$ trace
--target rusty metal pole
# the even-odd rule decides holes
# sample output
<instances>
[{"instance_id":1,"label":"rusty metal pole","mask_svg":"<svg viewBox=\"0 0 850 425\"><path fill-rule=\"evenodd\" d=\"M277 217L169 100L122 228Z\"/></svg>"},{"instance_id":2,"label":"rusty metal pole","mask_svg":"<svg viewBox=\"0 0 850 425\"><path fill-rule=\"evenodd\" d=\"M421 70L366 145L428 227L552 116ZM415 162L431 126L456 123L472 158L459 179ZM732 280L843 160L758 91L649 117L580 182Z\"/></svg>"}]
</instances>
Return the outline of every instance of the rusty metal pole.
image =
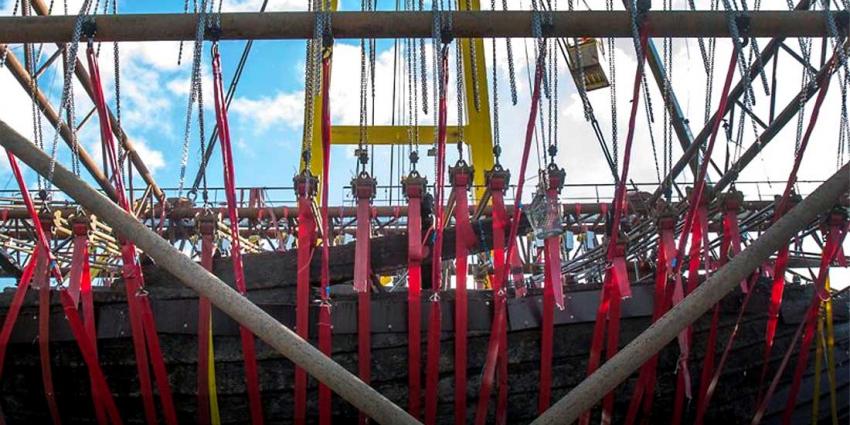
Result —
<instances>
[{"instance_id":1,"label":"rusty metal pole","mask_svg":"<svg viewBox=\"0 0 850 425\"><path fill-rule=\"evenodd\" d=\"M772 226L745 250L735 257L677 305L637 337L617 354L534 421L534 425L573 423L581 413L589 409L606 394L626 379L654 354L670 342L686 327L699 318L731 291L757 267L788 242L796 232L816 219L819 214L831 208L850 187L850 164L845 164L842 168Z\"/></svg>"},{"instance_id":2,"label":"rusty metal pole","mask_svg":"<svg viewBox=\"0 0 850 425\"><path fill-rule=\"evenodd\" d=\"M187 286L211 300L214 305L239 323L247 327L258 337L323 383L329 386L333 391L378 422L390 424L419 424L413 417L308 343L257 306L169 244L166 240L157 235L61 165L56 163L53 183L99 218L113 227L114 231L134 242L161 267L171 273ZM47 176L50 159L44 152L0 120L0 144L41 175Z\"/></svg>"},{"instance_id":3,"label":"rusty metal pole","mask_svg":"<svg viewBox=\"0 0 850 425\"><path fill-rule=\"evenodd\" d=\"M191 40L195 38L197 19L194 14L129 14L92 16L97 25L98 41L142 41ZM431 38L433 20L431 12L333 12L332 31L336 39L376 38ZM261 13L222 13L220 39L309 39L313 37L315 12L265 12ZM533 11L450 11L453 35L458 38L533 37ZM630 15L625 11L556 11L547 13L552 19L552 25L546 27L544 35L550 37L632 37ZM646 16L654 37L729 37L728 14L722 11L649 11ZM818 37L829 36L822 11L754 11L746 14L749 20L748 33L754 37ZM0 17L0 43L24 43L69 42L77 16L42 16L38 17ZM836 15L840 22L846 22L847 14L839 11Z\"/></svg>"}]
</instances>

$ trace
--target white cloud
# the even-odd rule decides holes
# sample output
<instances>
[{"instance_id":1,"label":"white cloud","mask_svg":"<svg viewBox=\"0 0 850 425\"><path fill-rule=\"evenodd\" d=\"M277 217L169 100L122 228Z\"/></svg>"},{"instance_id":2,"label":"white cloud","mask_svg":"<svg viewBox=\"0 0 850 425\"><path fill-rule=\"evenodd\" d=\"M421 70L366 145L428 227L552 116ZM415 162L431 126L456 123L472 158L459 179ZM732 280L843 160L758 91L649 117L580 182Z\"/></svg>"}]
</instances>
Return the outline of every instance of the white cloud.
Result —
<instances>
[{"instance_id":1,"label":"white cloud","mask_svg":"<svg viewBox=\"0 0 850 425\"><path fill-rule=\"evenodd\" d=\"M155 174L156 171L166 166L166 162L162 151L151 148L146 140L139 138L134 138L133 140L134 146L139 155L150 171Z\"/></svg>"},{"instance_id":2,"label":"white cloud","mask_svg":"<svg viewBox=\"0 0 850 425\"><path fill-rule=\"evenodd\" d=\"M301 91L292 93L281 92L273 97L262 97L255 99L237 97L233 101L229 110L244 120L251 123L256 131L264 131L275 125L282 124L293 129L298 129L302 126L303 116L304 95Z\"/></svg>"}]
</instances>

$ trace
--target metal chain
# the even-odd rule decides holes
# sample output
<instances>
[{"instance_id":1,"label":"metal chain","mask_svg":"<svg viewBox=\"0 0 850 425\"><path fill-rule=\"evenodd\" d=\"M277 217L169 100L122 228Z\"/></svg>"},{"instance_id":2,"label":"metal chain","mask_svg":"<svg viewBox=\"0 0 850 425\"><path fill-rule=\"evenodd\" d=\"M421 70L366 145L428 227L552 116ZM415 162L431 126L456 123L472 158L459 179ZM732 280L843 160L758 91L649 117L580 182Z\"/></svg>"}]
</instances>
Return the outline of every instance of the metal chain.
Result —
<instances>
[{"instance_id":1,"label":"metal chain","mask_svg":"<svg viewBox=\"0 0 850 425\"><path fill-rule=\"evenodd\" d=\"M4 50L2 56L0 56L0 69L1 69L5 66L8 54L9 54L9 48L8 44L4 44ZM16 16L19 6L20 0L16 0L13 6L12 16Z\"/></svg>"},{"instance_id":2,"label":"metal chain","mask_svg":"<svg viewBox=\"0 0 850 425\"><path fill-rule=\"evenodd\" d=\"M122 125L121 100L121 84L120 61L120 55L119 44L116 40L113 44L113 65L114 79L116 118L116 127L120 132L122 139L126 137ZM118 144L119 154L119 164L123 164L124 154L124 145L123 140L120 139ZM112 15L118 15L118 0L112 1Z\"/></svg>"},{"instance_id":3,"label":"metal chain","mask_svg":"<svg viewBox=\"0 0 850 425\"><path fill-rule=\"evenodd\" d=\"M67 110L69 118L67 125L71 132L75 132L74 114L73 107L69 109L73 82L73 76L76 68L78 47L82 31L83 22L88 19L85 14L85 12L91 4L91 0L85 0L77 17L72 35L72 40L68 49L68 54L66 60L62 94L57 115L61 118L63 111ZM47 178L48 182L52 182L55 169L57 151L61 125L58 125L55 130L50 152L50 160ZM76 137L74 137L74 146L77 144Z\"/></svg>"},{"instance_id":4,"label":"metal chain","mask_svg":"<svg viewBox=\"0 0 850 425\"><path fill-rule=\"evenodd\" d=\"M640 39L640 33L638 21L638 10L636 1L630 4L631 10L631 26L633 42L636 54L640 75L641 73L641 82L643 90L644 100L646 104L646 109L648 112L649 122L654 122L654 117L652 100L650 94L648 82L644 70L645 65L642 59L644 56L643 50Z\"/></svg>"},{"instance_id":5,"label":"metal chain","mask_svg":"<svg viewBox=\"0 0 850 425\"><path fill-rule=\"evenodd\" d=\"M757 37L750 37L750 55L755 57L755 63L759 68L759 75L764 91L765 95L770 95L770 90L768 81L764 69L764 65L761 60L761 55ZM741 8L745 13L748 12L747 0L741 0ZM757 4L756 9L760 8L760 2L756 0Z\"/></svg>"},{"instance_id":6,"label":"metal chain","mask_svg":"<svg viewBox=\"0 0 850 425\"><path fill-rule=\"evenodd\" d=\"M552 77L555 81L554 82L555 95L553 97L556 99L551 103L555 103L554 117L552 117L553 125L555 128L553 136L548 140L555 148L556 152L558 148L558 106L560 103L558 100L558 65L557 38L552 41ZM555 162L555 153L550 153L553 162Z\"/></svg>"},{"instance_id":7,"label":"metal chain","mask_svg":"<svg viewBox=\"0 0 850 425\"><path fill-rule=\"evenodd\" d=\"M500 164L500 156L501 152L500 139L499 114L498 74L497 69L496 39L494 37L492 40L493 53L492 58L492 81L493 123L493 139L494 145L493 152L496 165Z\"/></svg>"},{"instance_id":8,"label":"metal chain","mask_svg":"<svg viewBox=\"0 0 850 425\"><path fill-rule=\"evenodd\" d=\"M610 98L611 123L613 164L616 171L618 168L618 116L617 103L618 105L616 86L616 66L615 59L616 55L615 50L615 39L611 37L607 38L608 64L610 80L609 92ZM613 0L607 0L606 5L606 10L613 11Z\"/></svg>"},{"instance_id":9,"label":"metal chain","mask_svg":"<svg viewBox=\"0 0 850 425\"><path fill-rule=\"evenodd\" d=\"M672 51L672 39L668 37L662 38L662 61L665 72L665 78L662 89L662 96L666 104L669 100L669 95L671 90L670 83L672 78L670 74ZM672 141L671 118L669 108L663 108L663 114L662 161L662 172L665 176L668 174L667 147ZM663 0L663 10L666 11L670 10L670 0Z\"/></svg>"},{"instance_id":10,"label":"metal chain","mask_svg":"<svg viewBox=\"0 0 850 425\"><path fill-rule=\"evenodd\" d=\"M479 90L478 71L477 54L476 39L467 37L466 42L469 48L472 91L473 97L473 105L476 111L480 111L480 99ZM467 11L472 10L470 0L465 0L465 6Z\"/></svg>"},{"instance_id":11,"label":"metal chain","mask_svg":"<svg viewBox=\"0 0 850 425\"><path fill-rule=\"evenodd\" d=\"M359 159L365 155L365 147L367 143L368 108L367 97L368 83L367 56L371 59L371 52L367 52L367 43L366 39L360 38L360 53L359 108L359 134L357 155L359 155ZM361 0L361 11L368 11L370 0ZM359 171L364 171L366 163L363 161L358 161L358 167Z\"/></svg>"},{"instance_id":12,"label":"metal chain","mask_svg":"<svg viewBox=\"0 0 850 425\"><path fill-rule=\"evenodd\" d=\"M463 77L464 71L462 58L463 54L462 44L460 39L455 40L456 83L457 126L457 130L458 134L457 139L457 147L459 159L463 159L464 122L465 86L465 82Z\"/></svg>"},{"instance_id":13,"label":"metal chain","mask_svg":"<svg viewBox=\"0 0 850 425\"><path fill-rule=\"evenodd\" d=\"M184 41L180 39L178 50L178 52L177 64L179 67L182 63L182 59L184 47ZM189 8L189 0L185 0L184 5L184 14L188 14ZM197 10L197 0L195 0L195 6Z\"/></svg>"},{"instance_id":14,"label":"metal chain","mask_svg":"<svg viewBox=\"0 0 850 425\"><path fill-rule=\"evenodd\" d=\"M754 91L752 87L752 80L750 77L748 66L743 53L743 48L741 43L740 34L736 19L736 13L729 0L723 0L724 9L726 10L728 24L733 41L734 47L738 55L738 59L737 64L742 77L745 90L743 97L744 108L749 111L753 111L753 106L755 99ZM731 171L733 175L737 174L740 161L737 160L742 152L742 144L740 140L736 143L735 165ZM759 135L755 120L750 117L750 121L755 140L756 147L761 144L761 139ZM740 121L739 132L741 131L740 127L742 127L745 113L742 110L742 116ZM742 0L742 7L746 10L746 1ZM763 66L760 71L763 73ZM755 41L752 37L751 42Z\"/></svg>"},{"instance_id":15,"label":"metal chain","mask_svg":"<svg viewBox=\"0 0 850 425\"><path fill-rule=\"evenodd\" d=\"M38 79L35 76L34 68L37 63L35 54L31 44L25 44L25 65L27 74L33 76L30 80L29 84L31 105L33 136L35 145L41 150L43 150L43 137L41 115L41 111L36 100L37 98L36 94L39 89ZM22 15L29 16L32 14L30 2L26 1L23 4ZM38 187L41 192L45 187L45 183L42 177L38 174L37 181Z\"/></svg>"},{"instance_id":16,"label":"metal chain","mask_svg":"<svg viewBox=\"0 0 850 425\"><path fill-rule=\"evenodd\" d=\"M422 86L421 90L422 102L422 109L424 114L428 115L428 91L427 76L425 38L419 38L419 58L421 75L420 76ZM424 0L419 0L418 5L418 9L420 12L424 11Z\"/></svg>"},{"instance_id":17,"label":"metal chain","mask_svg":"<svg viewBox=\"0 0 850 425\"><path fill-rule=\"evenodd\" d=\"M839 34L835 20L835 16L830 10L828 0L824 0L824 13L826 18L827 28L832 41L833 48L836 50L839 62L837 68L844 71L844 78L841 78L840 71L836 73L841 81L840 87L841 95L840 128L839 126L839 153L840 151L838 166L840 167L843 154L843 147L848 131L847 85L850 77L850 70L848 70L847 56L846 52L842 46L842 41Z\"/></svg>"},{"instance_id":18,"label":"metal chain","mask_svg":"<svg viewBox=\"0 0 850 425\"><path fill-rule=\"evenodd\" d=\"M442 83L442 68L440 65L440 50L441 36L442 16L439 12L439 6L438 2L432 0L432 12L433 16L432 31L432 74L434 91L433 102L434 119L433 117L434 126L437 126L439 117L439 97L443 90ZM434 130L433 141L433 145L436 147L438 143L438 132Z\"/></svg>"},{"instance_id":19,"label":"metal chain","mask_svg":"<svg viewBox=\"0 0 850 425\"><path fill-rule=\"evenodd\" d=\"M413 151L413 146L417 137L417 130L414 124L414 115L418 110L418 106L414 106L414 80L416 76L415 60L416 56L413 52L414 47L416 42L409 38L404 40L406 78L407 84L407 101L408 147L411 152Z\"/></svg>"},{"instance_id":20,"label":"metal chain","mask_svg":"<svg viewBox=\"0 0 850 425\"><path fill-rule=\"evenodd\" d=\"M193 50L193 58L192 69L190 79L190 86L186 116L185 123L178 182L178 197L182 196L184 187L185 178L185 174L188 162L191 129L192 123L193 107L198 98L198 92L200 91L201 65L203 54L203 44L207 18L207 0L202 0L199 10L196 31L196 35Z\"/></svg>"},{"instance_id":21,"label":"metal chain","mask_svg":"<svg viewBox=\"0 0 850 425\"><path fill-rule=\"evenodd\" d=\"M538 96L538 109L543 112L543 98L548 96L547 74L545 64L546 39L543 37L542 26L542 17L538 10L537 4L535 0L531 0L531 4L534 12L532 15L532 34L535 39L534 48L535 58L537 58L535 66L540 68L543 74L542 79L542 83L544 96ZM542 131L545 127L543 113L538 113L538 118L541 131L535 132L539 137L537 144L538 167L542 169L541 159L541 155L545 155L543 148L548 145L545 139L546 133ZM534 72L533 69L529 67L529 72Z\"/></svg>"},{"instance_id":22,"label":"metal chain","mask_svg":"<svg viewBox=\"0 0 850 425\"><path fill-rule=\"evenodd\" d=\"M511 38L506 38L505 41L506 45L508 66L509 76L509 81L511 96L512 105L516 106L518 102L518 98L517 93L515 69L513 55L512 43ZM506 11L508 10L507 4L507 0L502 0L502 9Z\"/></svg>"}]
</instances>

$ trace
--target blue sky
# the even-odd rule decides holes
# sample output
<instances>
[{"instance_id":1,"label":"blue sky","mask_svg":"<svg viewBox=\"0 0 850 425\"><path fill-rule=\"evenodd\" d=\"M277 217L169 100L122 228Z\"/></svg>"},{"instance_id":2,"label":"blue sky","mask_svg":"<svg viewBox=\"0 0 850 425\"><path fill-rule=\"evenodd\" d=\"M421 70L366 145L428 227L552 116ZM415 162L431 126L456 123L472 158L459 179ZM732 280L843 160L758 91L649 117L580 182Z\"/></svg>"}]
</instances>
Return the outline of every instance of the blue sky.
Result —
<instances>
[{"instance_id":1,"label":"blue sky","mask_svg":"<svg viewBox=\"0 0 850 425\"><path fill-rule=\"evenodd\" d=\"M255 44L230 113L238 186L290 186L300 155L303 109L304 41L260 41ZM124 126L139 148L161 186L177 186L188 92L192 42L184 44L183 65L177 66L178 43L121 43L121 83ZM584 120L574 85L562 61L559 70L559 165L566 169L568 183L609 183L611 178L589 126ZM497 48L504 164L516 171L529 107L528 72L524 59L525 40L514 40L519 101L515 107L508 102L506 52L502 41ZM705 79L695 40L679 40L674 43L675 69L672 83L695 134L702 128L705 102ZM335 124L356 124L358 120L359 85L359 43L351 40L337 41L332 88L332 115ZM835 171L839 91L836 83L831 90L806 164L801 173L801 179L823 178ZM766 179L784 180L790 167L795 127L793 121L741 178L745 180ZM8 94L0 103L0 117L28 137L32 136L32 120L27 96L6 71L0 72L0 92ZM635 60L630 39L617 40L615 55L617 61L619 144L623 143ZM389 123L392 115L393 47L391 42L381 42L377 54L377 123ZM636 182L653 182L657 180L646 115L639 114L631 174ZM353 147L335 147L332 153L331 203L341 203L347 191L343 188L354 174ZM801 71L785 55L778 75L785 82L779 90L777 105L784 105L799 88ZM182 12L183 0L164 1L122 1L119 8L126 13ZM379 184L398 184L398 151L392 161L394 169L390 174L390 151L379 148L373 161ZM610 141L611 121L608 89L589 94L604 132ZM225 85L229 82L245 42L221 42ZM203 60L207 135L213 127L209 43L205 43ZM111 44L103 44L100 60L109 103L115 109ZM730 42L719 41L712 105L716 107ZM56 67L41 78L40 84L57 105L62 83ZM84 146L95 156L99 154L96 119L79 134ZM656 119L651 126L657 144L661 144L661 100L659 90L650 83ZM186 185L190 185L198 164L197 120L192 134ZM261 0L226 0L225 11L257 11ZM221 185L221 156L217 150L210 164L208 176L211 187ZM269 10L303 10L305 0L273 0ZM77 117L83 116L91 106L82 93L77 95ZM420 169L433 181L432 168L422 145ZM452 75L449 108L450 123L456 121L454 79ZM781 191L781 186L741 189L765 196ZM566 196L594 196L593 190L568 189ZM67 147L60 142L60 162L68 166L70 159ZM0 1L0 13L9 15L13 1ZM510 8L528 8L528 0L509 1ZM768 102L760 98L755 109L765 116ZM535 148L528 176L533 179L537 169ZM745 128L745 147L754 139L748 122ZM0 184L8 183L6 164L0 168ZM50 144L54 132L45 124L45 143ZM343 1L342 9L359 8L359 2ZM677 141L672 144L674 159L682 152ZM722 163L725 150L720 148L713 157ZM489 64L493 55L489 40L485 44ZM457 159L454 149L450 149L449 165ZM602 8L605 2L589 1L592 7ZM419 117L421 122L431 122L431 114ZM22 59L20 46L13 46L13 52ZM275 197L292 200L290 192ZM47 45L43 59L54 51ZM70 1L72 11L80 0ZM687 172L682 178L693 179Z\"/></svg>"}]
</instances>

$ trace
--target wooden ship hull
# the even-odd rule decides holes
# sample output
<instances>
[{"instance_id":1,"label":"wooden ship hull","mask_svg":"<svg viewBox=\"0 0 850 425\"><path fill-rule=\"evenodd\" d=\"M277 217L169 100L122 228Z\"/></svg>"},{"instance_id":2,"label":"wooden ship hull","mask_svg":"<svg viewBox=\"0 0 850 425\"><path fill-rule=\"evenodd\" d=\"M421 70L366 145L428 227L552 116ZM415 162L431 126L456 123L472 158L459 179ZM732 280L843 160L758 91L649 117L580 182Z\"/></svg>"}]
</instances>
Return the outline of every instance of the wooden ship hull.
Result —
<instances>
[{"instance_id":1,"label":"wooden ship hull","mask_svg":"<svg viewBox=\"0 0 850 425\"><path fill-rule=\"evenodd\" d=\"M181 287L173 277L148 265L147 281L164 357L181 423L196 423L197 397L196 385L198 298L192 291ZM755 408L762 362L769 282L759 281L742 321L734 345L706 418L706 423L749 423ZM42 386L37 341L37 295L31 292L26 299L10 342L0 389L0 404L7 424L50 423ZM99 289L95 293L99 358L125 423L144 422L123 288ZM537 416L541 294L533 288L526 297L508 299L509 423L528 423ZM400 406L407 406L407 294L403 289L395 292L374 292L372 299L372 386ZM567 286L567 309L556 313L553 368L553 400L557 400L584 378L599 291L595 286ZM95 423L87 371L54 293L51 315L51 357L57 400L64 423ZM216 385L222 424L244 423L249 416L238 325L218 310L213 317ZM246 256L251 300L286 326L295 326L295 289L283 271L287 255L273 254ZM293 414L293 364L258 339L258 360L264 410L268 423L291 423ZM492 315L490 291L471 291L469 303L468 420L473 419ZM349 288L341 285L333 298L333 359L355 374L357 369L357 295L343 293ZM450 290L442 295L443 313L439 394L439 423L453 423L453 294ZM774 371L792 340L811 296L810 286L788 285L770 366ZM633 297L624 301L620 341L623 346L651 324L653 287L636 283ZM847 296L834 300L838 400L846 400L850 392L850 374ZM674 341L662 352L652 423L668 423L675 387L674 374L678 350ZM721 353L736 320L743 296L737 290L723 300L717 350ZM708 314L695 324L690 366L696 392L710 319ZM797 403L795 423L811 421L813 369L811 360ZM791 374L787 371L769 407L764 423L777 423L785 405ZM618 387L614 423L623 422L635 380L635 376ZM333 403L334 423L351 423L357 415L355 408L336 396ZM316 382L310 379L308 409L310 421L316 420ZM826 379L822 379L820 419L830 418ZM427 290L423 295L423 349L429 303ZM225 258L216 260L217 274L229 281ZM847 403L838 403L843 422L849 415ZM0 305L7 307L12 293L8 289L0 299ZM689 402L686 423L693 418L696 401ZM311 308L312 323L316 323L317 307ZM310 333L315 344L315 328Z\"/></svg>"}]
</instances>

